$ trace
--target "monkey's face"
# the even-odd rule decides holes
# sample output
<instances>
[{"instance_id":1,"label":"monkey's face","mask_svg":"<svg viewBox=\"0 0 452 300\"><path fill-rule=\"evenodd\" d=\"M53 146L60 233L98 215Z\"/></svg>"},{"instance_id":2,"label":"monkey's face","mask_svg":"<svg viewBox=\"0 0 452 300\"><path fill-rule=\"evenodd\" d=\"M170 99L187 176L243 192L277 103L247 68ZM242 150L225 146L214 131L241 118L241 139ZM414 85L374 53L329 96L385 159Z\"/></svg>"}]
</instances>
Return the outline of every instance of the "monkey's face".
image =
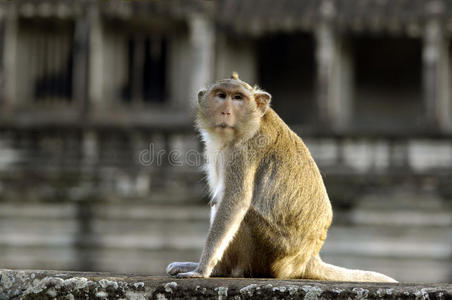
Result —
<instances>
[{"instance_id":1,"label":"monkey's face","mask_svg":"<svg viewBox=\"0 0 452 300\"><path fill-rule=\"evenodd\" d=\"M222 80L210 87L208 91L202 89L198 95L199 105L198 122L201 128L218 135L231 137L238 136L242 136L244 132L256 131L259 127L261 118L268 107L268 103L270 99L270 95L262 91L256 91L252 89L245 88L243 84L237 80ZM265 103L262 100L264 95L266 99Z\"/></svg>"},{"instance_id":2,"label":"monkey's face","mask_svg":"<svg viewBox=\"0 0 452 300\"><path fill-rule=\"evenodd\" d=\"M252 97L249 92L240 86L231 84L221 84L212 88L209 94L208 104L209 114L211 118L212 125L217 132L230 132L237 128L243 120L245 116L254 110L251 99Z\"/></svg>"}]
</instances>

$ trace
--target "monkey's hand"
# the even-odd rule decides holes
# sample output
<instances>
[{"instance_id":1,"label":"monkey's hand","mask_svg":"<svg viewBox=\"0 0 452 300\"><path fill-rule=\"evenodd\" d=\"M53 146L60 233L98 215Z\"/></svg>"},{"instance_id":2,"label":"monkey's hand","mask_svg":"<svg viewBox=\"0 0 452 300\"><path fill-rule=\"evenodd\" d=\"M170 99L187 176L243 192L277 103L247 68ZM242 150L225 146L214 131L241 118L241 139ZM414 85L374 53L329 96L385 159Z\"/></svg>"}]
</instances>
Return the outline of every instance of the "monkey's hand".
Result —
<instances>
[{"instance_id":1,"label":"monkey's hand","mask_svg":"<svg viewBox=\"0 0 452 300\"><path fill-rule=\"evenodd\" d=\"M181 278L204 278L207 276L204 276L196 271L192 271L190 272L182 273L178 273L176 276L176 277Z\"/></svg>"},{"instance_id":2,"label":"monkey's hand","mask_svg":"<svg viewBox=\"0 0 452 300\"><path fill-rule=\"evenodd\" d=\"M174 276L180 273L184 273L188 272L193 271L198 267L198 263L190 262L173 262L168 265L166 271L168 275Z\"/></svg>"}]
</instances>

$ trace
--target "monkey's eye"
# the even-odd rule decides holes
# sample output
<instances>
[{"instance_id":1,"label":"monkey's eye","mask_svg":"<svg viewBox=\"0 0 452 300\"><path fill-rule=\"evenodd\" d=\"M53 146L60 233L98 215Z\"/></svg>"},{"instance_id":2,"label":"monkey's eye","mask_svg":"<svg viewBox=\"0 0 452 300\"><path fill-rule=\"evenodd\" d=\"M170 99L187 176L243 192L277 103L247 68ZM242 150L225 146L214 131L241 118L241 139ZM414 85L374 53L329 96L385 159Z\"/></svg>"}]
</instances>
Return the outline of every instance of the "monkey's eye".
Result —
<instances>
[{"instance_id":1,"label":"monkey's eye","mask_svg":"<svg viewBox=\"0 0 452 300\"><path fill-rule=\"evenodd\" d=\"M217 94L217 98L218 97L222 99L225 99L226 98L226 94L223 92L218 92Z\"/></svg>"},{"instance_id":2,"label":"monkey's eye","mask_svg":"<svg viewBox=\"0 0 452 300\"><path fill-rule=\"evenodd\" d=\"M237 95L234 95L233 99L236 100L243 100L243 95L239 94L235 94Z\"/></svg>"}]
</instances>

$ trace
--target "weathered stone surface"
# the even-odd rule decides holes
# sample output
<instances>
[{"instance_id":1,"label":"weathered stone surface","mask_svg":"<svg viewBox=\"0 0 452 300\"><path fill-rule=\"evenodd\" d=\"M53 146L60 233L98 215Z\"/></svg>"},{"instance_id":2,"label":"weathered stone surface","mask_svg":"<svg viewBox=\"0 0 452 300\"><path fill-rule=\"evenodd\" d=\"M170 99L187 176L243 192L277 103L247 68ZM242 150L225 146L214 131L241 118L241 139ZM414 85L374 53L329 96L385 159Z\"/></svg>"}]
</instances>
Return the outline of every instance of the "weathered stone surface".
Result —
<instances>
[{"instance_id":1,"label":"weathered stone surface","mask_svg":"<svg viewBox=\"0 0 452 300\"><path fill-rule=\"evenodd\" d=\"M0 299L133 299L181 299L192 298L206 299L210 298L227 299L329 299L452 299L452 284L420 284L348 283L326 282L303 280L247 279L212 278L208 279L179 279L168 277L162 277L112 274L106 273L88 273L59 271L7 270L0 270Z\"/></svg>"}]
</instances>

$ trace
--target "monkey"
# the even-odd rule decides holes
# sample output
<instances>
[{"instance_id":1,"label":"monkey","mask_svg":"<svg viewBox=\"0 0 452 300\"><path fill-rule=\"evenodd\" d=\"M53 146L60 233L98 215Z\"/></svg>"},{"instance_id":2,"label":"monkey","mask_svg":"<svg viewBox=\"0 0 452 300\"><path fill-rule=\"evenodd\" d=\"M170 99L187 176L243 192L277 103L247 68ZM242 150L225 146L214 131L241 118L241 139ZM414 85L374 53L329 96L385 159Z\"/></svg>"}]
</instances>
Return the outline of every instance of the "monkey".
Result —
<instances>
[{"instance_id":1,"label":"monkey","mask_svg":"<svg viewBox=\"0 0 452 300\"><path fill-rule=\"evenodd\" d=\"M166 271L170 275L183 278L234 277L256 277L337 281L382 282L398 282L391 278L376 272L346 269L323 262L319 255L326 238L333 217L331 204L320 172L308 149L299 136L291 130L270 106L271 95L257 86L252 87L233 73L231 78L223 79L198 92L196 124L205 147L207 180L211 196L210 227L199 262L174 262L169 264Z\"/></svg>"}]
</instances>

